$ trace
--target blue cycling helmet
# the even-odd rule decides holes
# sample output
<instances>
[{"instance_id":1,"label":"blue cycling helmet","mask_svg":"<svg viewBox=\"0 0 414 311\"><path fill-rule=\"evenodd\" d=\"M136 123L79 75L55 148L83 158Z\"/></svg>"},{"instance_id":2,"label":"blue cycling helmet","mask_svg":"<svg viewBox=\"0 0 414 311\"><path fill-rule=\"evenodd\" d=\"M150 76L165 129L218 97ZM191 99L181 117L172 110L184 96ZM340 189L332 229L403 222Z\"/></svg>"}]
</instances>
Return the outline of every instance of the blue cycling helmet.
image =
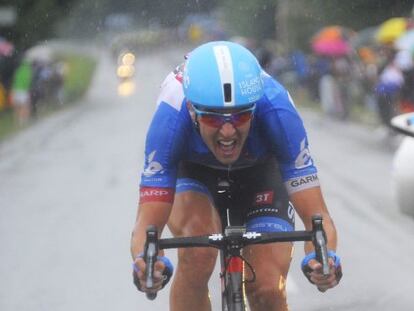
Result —
<instances>
[{"instance_id":1,"label":"blue cycling helmet","mask_svg":"<svg viewBox=\"0 0 414 311\"><path fill-rule=\"evenodd\" d=\"M239 108L253 104L264 95L263 84L261 77L261 68L256 58L249 50L238 44L225 41L216 41L204 44L198 47L191 52L188 57L185 64L183 76L183 88L185 96L191 103L199 107L208 109L233 108Z\"/></svg>"}]
</instances>

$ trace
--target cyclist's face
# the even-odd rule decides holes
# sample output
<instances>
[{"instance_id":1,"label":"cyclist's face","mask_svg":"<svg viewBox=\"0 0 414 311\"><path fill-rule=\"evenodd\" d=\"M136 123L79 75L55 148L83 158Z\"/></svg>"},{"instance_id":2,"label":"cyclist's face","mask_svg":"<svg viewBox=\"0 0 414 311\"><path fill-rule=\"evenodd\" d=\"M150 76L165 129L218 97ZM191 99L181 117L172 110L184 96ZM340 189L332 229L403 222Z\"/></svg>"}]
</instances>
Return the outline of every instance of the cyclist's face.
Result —
<instances>
[{"instance_id":1,"label":"cyclist's face","mask_svg":"<svg viewBox=\"0 0 414 311\"><path fill-rule=\"evenodd\" d=\"M251 123L250 119L241 124L237 124L237 126L230 122L224 123L218 127L212 126L199 120L199 128L201 137L211 152L213 153L217 160L223 164L228 165L234 163L239 158L250 129ZM196 115L191 105L189 105L189 109L192 118L195 122Z\"/></svg>"}]
</instances>

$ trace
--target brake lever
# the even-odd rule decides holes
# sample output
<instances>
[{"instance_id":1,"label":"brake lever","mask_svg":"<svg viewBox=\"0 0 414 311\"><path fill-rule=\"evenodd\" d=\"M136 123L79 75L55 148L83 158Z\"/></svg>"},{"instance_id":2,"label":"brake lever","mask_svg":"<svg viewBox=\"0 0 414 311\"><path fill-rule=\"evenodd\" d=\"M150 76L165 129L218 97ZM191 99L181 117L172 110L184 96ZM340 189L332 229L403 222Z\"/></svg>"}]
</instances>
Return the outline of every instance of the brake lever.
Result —
<instances>
[{"instance_id":1,"label":"brake lever","mask_svg":"<svg viewBox=\"0 0 414 311\"><path fill-rule=\"evenodd\" d=\"M317 261L322 264L322 272L324 276L328 276L330 271L329 266L328 259L327 242L327 238L323 226L322 216L318 214L312 217L312 229L313 235L312 240L315 250L316 257Z\"/></svg>"},{"instance_id":2,"label":"brake lever","mask_svg":"<svg viewBox=\"0 0 414 311\"><path fill-rule=\"evenodd\" d=\"M148 225L146 232L146 242L144 248L144 260L146 264L145 279L146 277L146 288L152 288L154 284L153 278L154 272L154 266L157 259L158 249L158 233L157 228L153 225ZM158 293L146 293L147 298L150 300L154 300Z\"/></svg>"}]
</instances>

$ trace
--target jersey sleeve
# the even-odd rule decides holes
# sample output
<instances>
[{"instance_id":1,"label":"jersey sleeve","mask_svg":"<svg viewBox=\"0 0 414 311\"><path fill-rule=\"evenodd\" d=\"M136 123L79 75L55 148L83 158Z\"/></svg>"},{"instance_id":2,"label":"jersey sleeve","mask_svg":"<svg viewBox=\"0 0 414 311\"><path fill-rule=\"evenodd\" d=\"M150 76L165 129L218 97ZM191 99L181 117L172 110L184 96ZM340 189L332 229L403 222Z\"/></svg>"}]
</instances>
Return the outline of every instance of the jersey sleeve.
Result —
<instances>
[{"instance_id":1,"label":"jersey sleeve","mask_svg":"<svg viewBox=\"0 0 414 311\"><path fill-rule=\"evenodd\" d=\"M165 193L166 188L175 189L177 171L177 167L180 159L185 151L186 147L185 143L187 135L187 130L190 118L183 102L184 98L180 81L178 81L172 72L162 84L160 93L157 103L157 108L149 127L146 138L145 149L145 159L144 168L141 174L141 202L144 198L143 195L153 196ZM156 190L161 192L153 192ZM146 190L143 193L142 189ZM152 191L147 190L152 188Z\"/></svg>"},{"instance_id":2,"label":"jersey sleeve","mask_svg":"<svg viewBox=\"0 0 414 311\"><path fill-rule=\"evenodd\" d=\"M295 107L292 99L287 91L278 83L274 79L269 78L265 85L265 89L267 104L262 106L262 111L259 112L263 123L263 127L269 140L272 151L278 160L283 180L289 194L312 187L319 186L319 182L317 174L317 169L311 156L309 149L308 138L302 120Z\"/></svg>"}]
</instances>

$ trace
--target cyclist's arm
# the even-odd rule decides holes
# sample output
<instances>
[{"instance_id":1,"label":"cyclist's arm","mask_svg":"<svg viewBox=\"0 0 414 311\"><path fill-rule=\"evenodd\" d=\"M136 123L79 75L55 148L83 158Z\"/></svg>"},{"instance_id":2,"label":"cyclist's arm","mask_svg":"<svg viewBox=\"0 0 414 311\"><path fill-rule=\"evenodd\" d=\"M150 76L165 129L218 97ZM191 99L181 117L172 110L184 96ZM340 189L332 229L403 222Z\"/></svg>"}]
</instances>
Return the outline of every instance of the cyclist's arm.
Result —
<instances>
[{"instance_id":1,"label":"cyclist's arm","mask_svg":"<svg viewBox=\"0 0 414 311\"><path fill-rule=\"evenodd\" d=\"M327 249L335 254L337 243L337 236L335 227L324 202L320 187L313 187L292 193L290 196L291 201L294 205L297 212L301 218L307 230L311 230L312 226L311 223L312 215L317 214L321 214L323 217L323 224L326 234L328 242ZM320 291L324 292L329 289L335 287L339 282L342 276L342 271L339 258L335 256L329 258L329 274L325 275L322 270L322 265L314 259L310 259L307 264L311 271L303 270L305 275L311 283L313 283ZM314 246L310 241L305 244L305 253L312 257L314 253Z\"/></svg>"},{"instance_id":2,"label":"cyclist's arm","mask_svg":"<svg viewBox=\"0 0 414 311\"><path fill-rule=\"evenodd\" d=\"M328 246L331 250L336 250L336 230L330 217L323 199L315 166L309 150L307 135L302 120L295 107L292 99L287 91L276 81L268 77L265 79L266 83L266 96L267 102L258 113L258 117L265 123L263 127L279 163L282 176L291 201L305 225L307 230L310 230L312 226L312 216L317 213L322 214L324 221L324 227L327 233L329 243ZM306 243L306 253L313 251L312 243Z\"/></svg>"},{"instance_id":3,"label":"cyclist's arm","mask_svg":"<svg viewBox=\"0 0 414 311\"><path fill-rule=\"evenodd\" d=\"M148 292L160 290L168 281L173 273L173 268L171 262L159 252L154 268L154 285L149 289L145 287L144 271L146 271L146 265L142 256L146 239L146 230L149 225L154 225L159 229L159 237L168 220L174 199L175 186L177 166L183 153L186 149L185 145L187 141L188 131L192 129L192 123L184 104L184 96L181 84L175 73L170 73L163 83L157 102L157 108L146 136L145 155L145 165L141 176L140 193L140 202L131 240L131 253L134 263L134 282L138 289Z\"/></svg>"},{"instance_id":4,"label":"cyclist's arm","mask_svg":"<svg viewBox=\"0 0 414 311\"><path fill-rule=\"evenodd\" d=\"M178 163L181 158L181 153L186 149L185 144L188 130L193 125L183 102L184 97L181 83L177 81L174 73L170 73L165 80L162 85L157 104L157 109L154 115L146 136L145 153L145 164L144 169L141 175L140 196L140 204L138 209L136 221L133 232L131 247L131 253L134 258L143 251L146 234L147 225L156 225L159 231L159 235L167 222L170 214L174 197L176 173Z\"/></svg>"},{"instance_id":5,"label":"cyclist's arm","mask_svg":"<svg viewBox=\"0 0 414 311\"><path fill-rule=\"evenodd\" d=\"M146 238L146 229L148 225L154 225L159 229L159 237L163 229L167 222L172 208L172 204L167 202L147 202L140 205L138 209L136 221L133 229L131 241L131 254L134 259L143 252L145 242Z\"/></svg>"},{"instance_id":6,"label":"cyclist's arm","mask_svg":"<svg viewBox=\"0 0 414 311\"><path fill-rule=\"evenodd\" d=\"M328 243L328 250L336 251L337 243L337 235L335 227L324 201L320 187L314 187L295 192L290 194L290 199L294 206L296 211L302 220L305 226L306 230L312 230L312 216L316 214L321 214L323 217L323 225L326 232ZM312 243L309 242L305 244L305 249L306 255L314 250Z\"/></svg>"},{"instance_id":7,"label":"cyclist's arm","mask_svg":"<svg viewBox=\"0 0 414 311\"><path fill-rule=\"evenodd\" d=\"M302 121L293 103L292 99L285 89L274 80L266 78L266 101L262 108L257 114L259 119L264 122L263 128L275 155L279 162L281 173L291 200L298 214L301 218L307 230L312 230L312 216L317 213L322 215L328 242L328 248L335 257L335 262L332 255L329 259L330 273L328 278L322 271L322 265L312 258L314 254L314 248L312 243L305 243L305 253L311 257L307 264L312 272L306 277L322 291L324 291L337 285L342 275L339 258L335 254L337 243L337 236L335 227L323 199L315 166L309 150L306 132Z\"/></svg>"},{"instance_id":8,"label":"cyclist's arm","mask_svg":"<svg viewBox=\"0 0 414 311\"><path fill-rule=\"evenodd\" d=\"M168 265L167 263L168 259L164 257L162 251L158 253L158 259L155 263L153 277L152 276L153 283L152 287L146 288L147 280L145 272L147 268L143 257L144 247L146 240L146 230L149 225L154 225L159 229L159 237L168 219L173 204L169 202L147 202L141 204L139 206L136 220L132 234L131 243L131 253L133 260L133 273L134 283L139 290L149 293L155 293L163 288L170 278L173 270L170 262L169 269L166 269Z\"/></svg>"}]
</instances>

